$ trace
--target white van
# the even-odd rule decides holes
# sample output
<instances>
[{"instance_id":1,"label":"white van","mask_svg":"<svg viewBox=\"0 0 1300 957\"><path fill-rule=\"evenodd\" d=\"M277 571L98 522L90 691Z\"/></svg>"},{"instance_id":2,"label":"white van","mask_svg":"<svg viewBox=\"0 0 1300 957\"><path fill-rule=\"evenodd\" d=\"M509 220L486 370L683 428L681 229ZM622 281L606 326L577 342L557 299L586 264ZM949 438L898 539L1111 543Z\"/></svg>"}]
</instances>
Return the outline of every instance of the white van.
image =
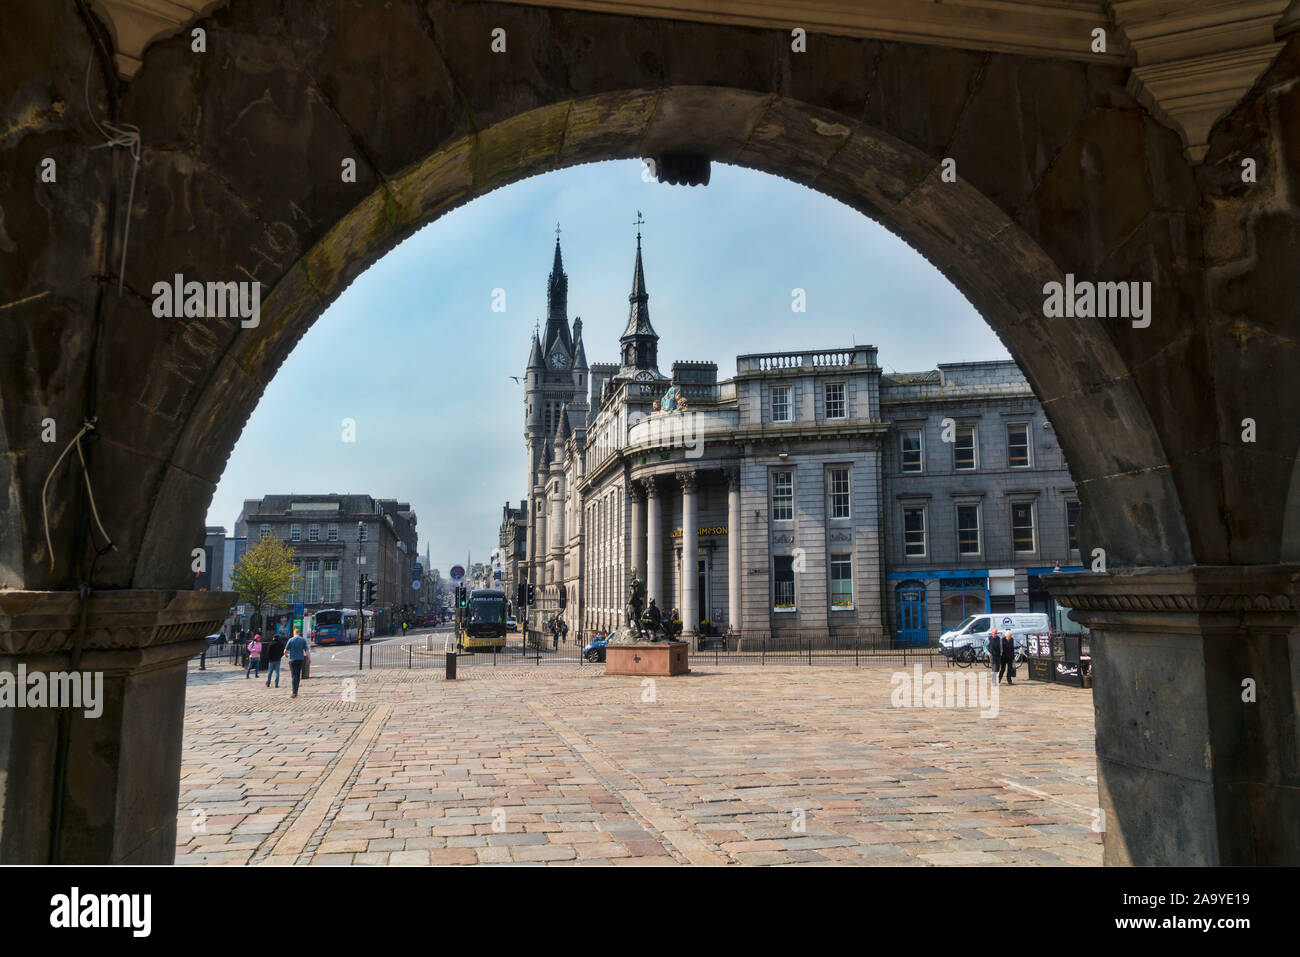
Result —
<instances>
[{"instance_id":1,"label":"white van","mask_svg":"<svg viewBox=\"0 0 1300 957\"><path fill-rule=\"evenodd\" d=\"M955 628L943 634L939 640L939 649L944 656L952 657L969 649L981 656L986 653L990 631L995 628L1000 632L1010 630L1014 641L1018 659L1023 659L1026 651L1028 636L1032 634L1050 635L1050 623L1047 613L986 613L968 617Z\"/></svg>"}]
</instances>

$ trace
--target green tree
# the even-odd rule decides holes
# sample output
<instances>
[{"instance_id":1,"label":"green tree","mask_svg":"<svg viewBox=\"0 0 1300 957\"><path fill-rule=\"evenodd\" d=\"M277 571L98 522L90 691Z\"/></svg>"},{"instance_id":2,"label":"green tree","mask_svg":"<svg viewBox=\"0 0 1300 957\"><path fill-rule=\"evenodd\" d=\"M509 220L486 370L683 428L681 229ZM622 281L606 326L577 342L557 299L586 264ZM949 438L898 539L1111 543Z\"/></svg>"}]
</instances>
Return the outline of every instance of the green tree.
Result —
<instances>
[{"instance_id":1,"label":"green tree","mask_svg":"<svg viewBox=\"0 0 1300 957\"><path fill-rule=\"evenodd\" d=\"M251 605L258 620L262 620L262 609L267 605L287 604L293 594L297 569L293 561L294 549L285 542L269 538L258 541L253 547L248 549L232 570L232 582L242 602Z\"/></svg>"}]
</instances>

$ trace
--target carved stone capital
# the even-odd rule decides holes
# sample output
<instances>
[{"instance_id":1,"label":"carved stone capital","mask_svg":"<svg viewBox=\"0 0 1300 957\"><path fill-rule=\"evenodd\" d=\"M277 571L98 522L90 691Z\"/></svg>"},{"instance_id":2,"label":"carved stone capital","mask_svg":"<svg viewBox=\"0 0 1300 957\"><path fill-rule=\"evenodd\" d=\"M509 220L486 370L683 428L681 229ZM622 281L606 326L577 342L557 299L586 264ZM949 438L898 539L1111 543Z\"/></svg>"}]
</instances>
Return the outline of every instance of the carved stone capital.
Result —
<instances>
[{"instance_id":1,"label":"carved stone capital","mask_svg":"<svg viewBox=\"0 0 1300 957\"><path fill-rule=\"evenodd\" d=\"M724 472L729 491L738 491L741 486L741 478L739 468L726 468Z\"/></svg>"},{"instance_id":2,"label":"carved stone capital","mask_svg":"<svg viewBox=\"0 0 1300 957\"><path fill-rule=\"evenodd\" d=\"M675 477L681 486L684 492L692 493L697 489L698 481L698 472L695 470L685 470L675 473Z\"/></svg>"},{"instance_id":3,"label":"carved stone capital","mask_svg":"<svg viewBox=\"0 0 1300 957\"><path fill-rule=\"evenodd\" d=\"M647 498L647 492L643 480L633 480L629 487L631 499L636 503L641 503Z\"/></svg>"},{"instance_id":4,"label":"carved stone capital","mask_svg":"<svg viewBox=\"0 0 1300 957\"><path fill-rule=\"evenodd\" d=\"M1045 576L1041 579L1058 603L1073 610L1072 617L1093 629L1188 634L1226 633L1243 630L1287 632L1300 621L1300 567L1280 565L1260 566L1199 566L1129 569L1108 573L1078 572Z\"/></svg>"},{"instance_id":5,"label":"carved stone capital","mask_svg":"<svg viewBox=\"0 0 1300 957\"><path fill-rule=\"evenodd\" d=\"M218 630L239 598L235 593L174 590L131 589L96 591L90 594L83 651L151 648L199 639ZM77 591L0 591L0 655L62 654L72 651L81 616L81 604Z\"/></svg>"}]
</instances>

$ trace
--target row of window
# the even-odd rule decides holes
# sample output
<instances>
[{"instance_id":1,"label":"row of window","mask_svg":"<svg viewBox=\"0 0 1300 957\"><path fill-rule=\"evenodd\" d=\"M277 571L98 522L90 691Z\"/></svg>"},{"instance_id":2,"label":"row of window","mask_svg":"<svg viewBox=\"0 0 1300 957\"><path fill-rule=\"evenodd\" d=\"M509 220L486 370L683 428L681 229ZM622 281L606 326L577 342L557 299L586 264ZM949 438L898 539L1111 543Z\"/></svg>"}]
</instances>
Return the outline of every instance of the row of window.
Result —
<instances>
[{"instance_id":1,"label":"row of window","mask_svg":"<svg viewBox=\"0 0 1300 957\"><path fill-rule=\"evenodd\" d=\"M338 525L332 524L326 527L326 542L333 543L340 541ZM288 541L297 543L302 541L302 525L294 524L290 526ZM313 543L321 541L320 534L322 528L318 525L310 525L308 529L307 541ZM260 528L260 539L271 539L272 526L264 523ZM358 541L364 542L368 540L368 528L363 524L359 530Z\"/></svg>"},{"instance_id":2,"label":"row of window","mask_svg":"<svg viewBox=\"0 0 1300 957\"><path fill-rule=\"evenodd\" d=\"M850 553L830 554L829 561L830 589L830 604L832 610L851 610L853 606L852 562ZM777 612L796 612L796 594L794 556L773 556L773 610Z\"/></svg>"},{"instance_id":3,"label":"row of window","mask_svg":"<svg viewBox=\"0 0 1300 957\"><path fill-rule=\"evenodd\" d=\"M1006 431L1007 466L1014 469L1027 469L1032 467L1032 446L1029 436L1029 423L1007 423ZM957 471L970 471L979 469L979 449L976 426L956 426L953 443L953 469ZM900 430L900 470L905 473L920 473L925 471L924 440L923 428L909 428Z\"/></svg>"},{"instance_id":4,"label":"row of window","mask_svg":"<svg viewBox=\"0 0 1300 957\"><path fill-rule=\"evenodd\" d=\"M327 559L325 560L301 560L294 563L298 570L295 574L292 601L309 604L324 603L336 603L340 601L339 559Z\"/></svg>"},{"instance_id":5,"label":"row of window","mask_svg":"<svg viewBox=\"0 0 1300 957\"><path fill-rule=\"evenodd\" d=\"M832 519L847 519L852 517L850 486L850 469L846 467L831 467L826 469L827 515ZM794 470L776 470L771 473L771 517L773 521L792 521L794 517Z\"/></svg>"},{"instance_id":6,"label":"row of window","mask_svg":"<svg viewBox=\"0 0 1300 957\"><path fill-rule=\"evenodd\" d=\"M770 421L775 422L793 422L792 386L772 386L770 390ZM824 384L824 418L829 419L842 419L847 417L846 387L844 382Z\"/></svg>"},{"instance_id":7,"label":"row of window","mask_svg":"<svg viewBox=\"0 0 1300 957\"><path fill-rule=\"evenodd\" d=\"M1019 553L1033 553L1038 551L1036 515L1036 506L1031 502L1011 502L1009 508L1010 529L1013 551ZM958 555L978 556L983 553L982 528L982 506L978 504L957 504L956 511ZM927 522L927 506L904 506L903 511L903 539L905 557L922 558L928 555ZM1068 548L1073 551L1078 549L1077 525L1080 507L1078 501L1066 501L1066 529Z\"/></svg>"}]
</instances>

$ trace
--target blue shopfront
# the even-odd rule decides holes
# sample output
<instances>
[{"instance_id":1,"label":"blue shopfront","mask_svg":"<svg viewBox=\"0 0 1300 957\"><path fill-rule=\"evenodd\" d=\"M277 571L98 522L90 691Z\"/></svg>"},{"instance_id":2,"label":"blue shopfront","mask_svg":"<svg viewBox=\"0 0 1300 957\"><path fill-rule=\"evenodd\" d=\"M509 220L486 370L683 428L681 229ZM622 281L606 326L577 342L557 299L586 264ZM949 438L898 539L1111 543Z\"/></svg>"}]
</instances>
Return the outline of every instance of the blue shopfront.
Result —
<instances>
[{"instance_id":1,"label":"blue shopfront","mask_svg":"<svg viewBox=\"0 0 1300 957\"><path fill-rule=\"evenodd\" d=\"M894 592L896 642L900 645L926 646L942 632L954 628L969 615L990 611L989 574L986 569L966 569L952 570L888 573ZM937 610L938 627L931 632Z\"/></svg>"}]
</instances>

